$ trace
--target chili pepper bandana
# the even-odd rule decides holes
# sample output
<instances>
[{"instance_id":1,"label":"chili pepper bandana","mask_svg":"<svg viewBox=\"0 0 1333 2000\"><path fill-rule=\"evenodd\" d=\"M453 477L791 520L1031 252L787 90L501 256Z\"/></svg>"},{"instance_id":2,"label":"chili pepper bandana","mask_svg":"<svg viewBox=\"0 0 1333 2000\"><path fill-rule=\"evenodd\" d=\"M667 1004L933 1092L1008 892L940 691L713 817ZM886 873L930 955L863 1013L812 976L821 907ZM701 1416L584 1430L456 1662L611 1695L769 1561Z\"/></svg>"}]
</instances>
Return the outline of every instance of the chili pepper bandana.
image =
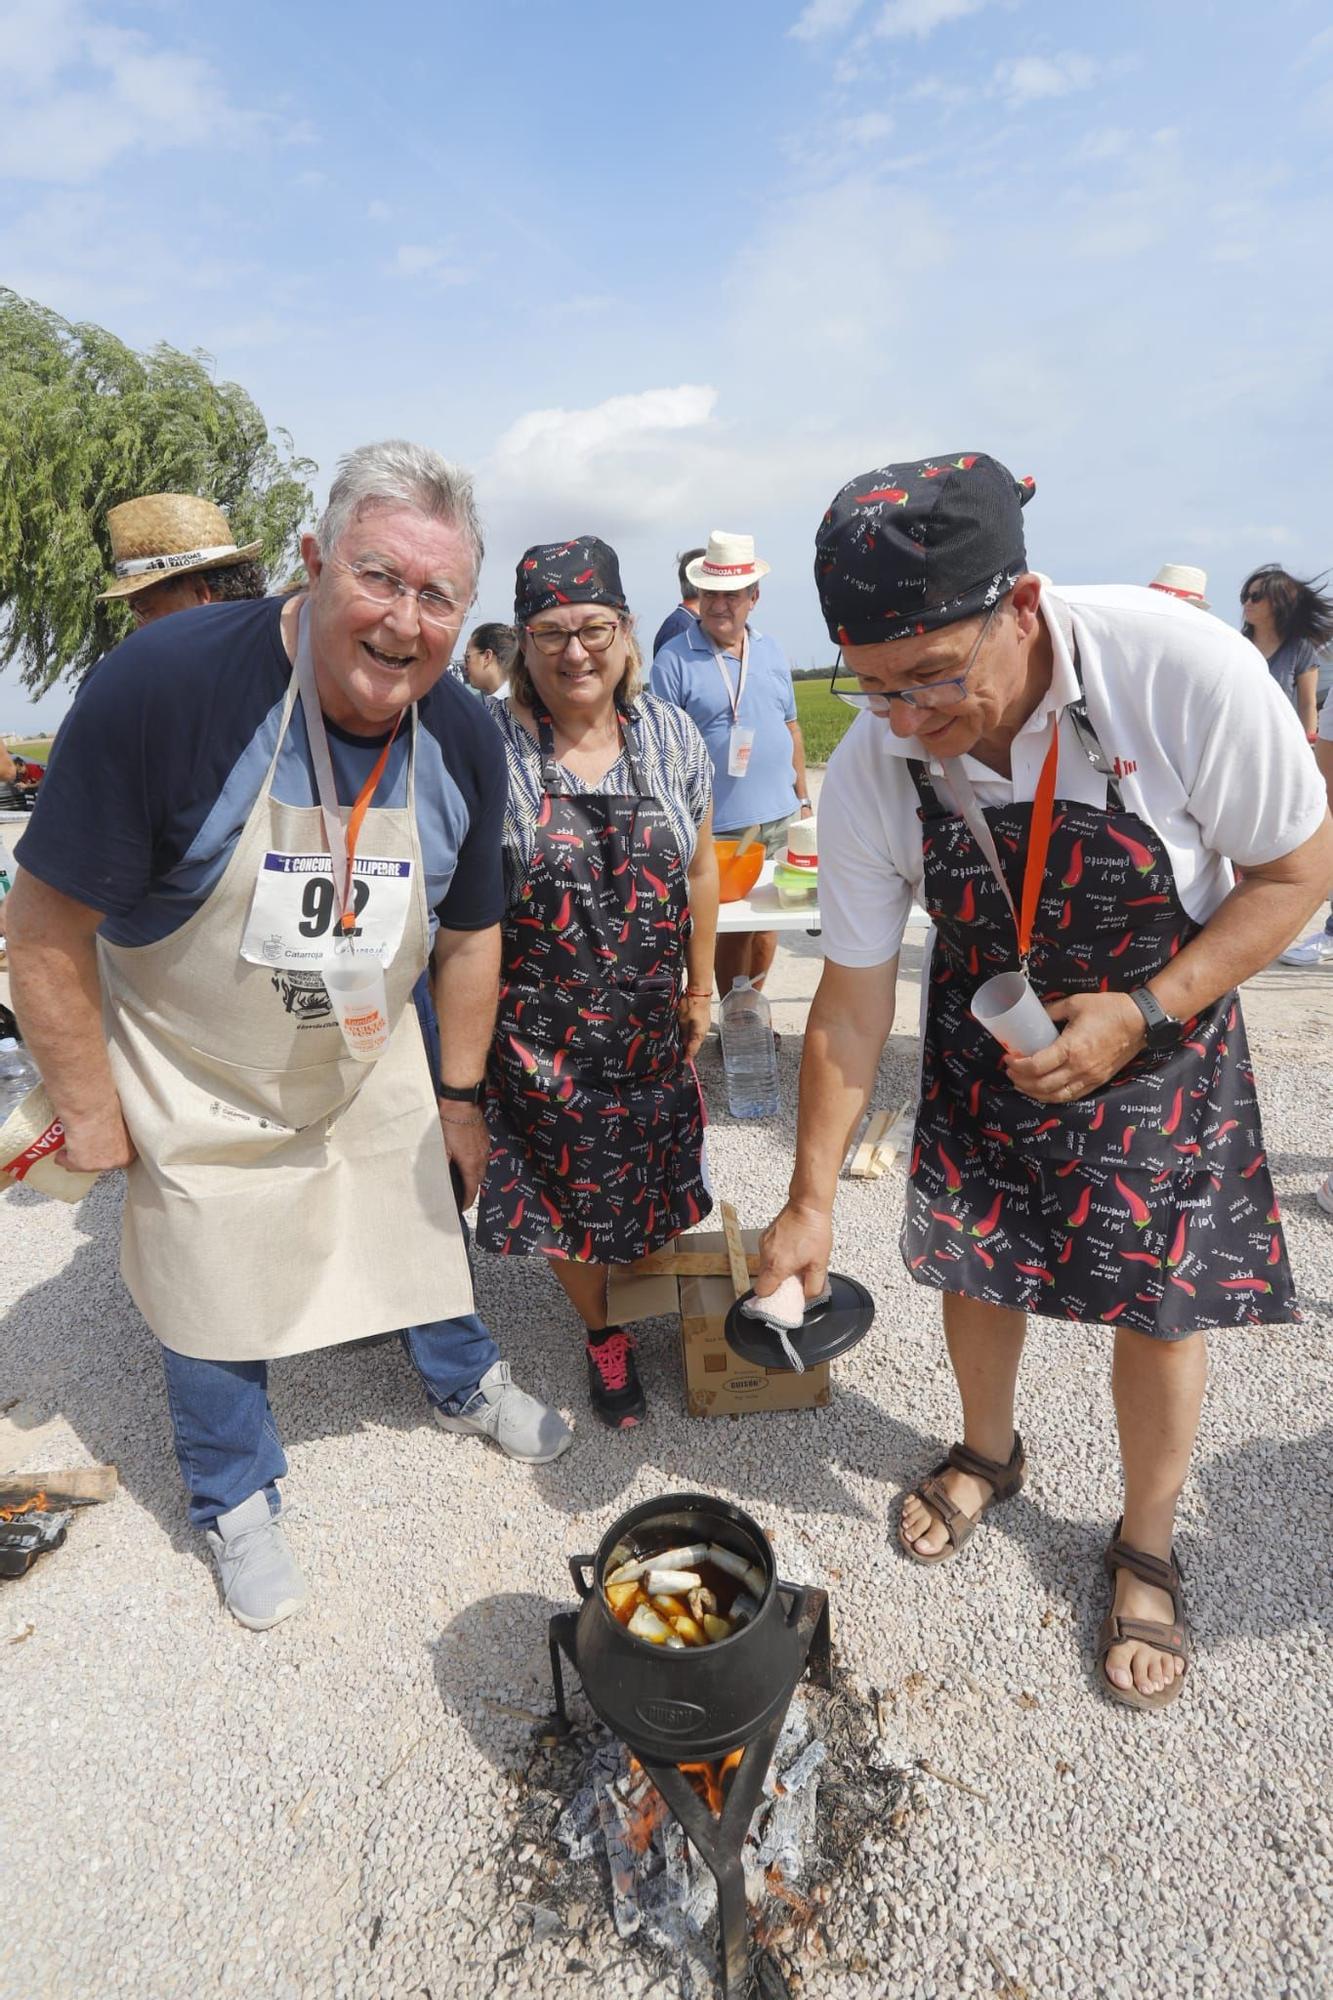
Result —
<instances>
[{"instance_id":1,"label":"chili pepper bandana","mask_svg":"<svg viewBox=\"0 0 1333 2000\"><path fill-rule=\"evenodd\" d=\"M608 544L593 536L583 536L557 544L535 545L526 550L516 568L515 623L521 628L537 615L563 604L602 603L619 611L627 610L616 553Z\"/></svg>"},{"instance_id":2,"label":"chili pepper bandana","mask_svg":"<svg viewBox=\"0 0 1333 2000\"><path fill-rule=\"evenodd\" d=\"M830 637L839 645L876 643L928 632L990 610L1027 569L1021 511L1036 488L1032 477L1017 481L1001 463L984 454L963 453L881 466L847 483L834 498L816 534L815 580Z\"/></svg>"}]
</instances>

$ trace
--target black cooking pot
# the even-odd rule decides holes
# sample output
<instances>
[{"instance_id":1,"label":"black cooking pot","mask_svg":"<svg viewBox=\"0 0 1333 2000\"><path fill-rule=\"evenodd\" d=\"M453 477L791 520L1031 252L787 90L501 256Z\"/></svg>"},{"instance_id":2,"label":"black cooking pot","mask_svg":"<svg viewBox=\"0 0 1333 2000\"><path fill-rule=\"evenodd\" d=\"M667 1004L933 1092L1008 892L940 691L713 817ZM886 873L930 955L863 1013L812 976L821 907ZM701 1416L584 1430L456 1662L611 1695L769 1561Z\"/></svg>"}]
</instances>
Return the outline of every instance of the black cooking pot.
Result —
<instances>
[{"instance_id":1,"label":"black cooking pot","mask_svg":"<svg viewBox=\"0 0 1333 2000\"><path fill-rule=\"evenodd\" d=\"M665 1495L641 1504L619 1518L602 1539L595 1556L570 1557L570 1569L583 1602L574 1631L574 1659L589 1704L612 1732L642 1757L663 1763L717 1758L750 1741L786 1704L805 1667L810 1647L809 1605L823 1594L778 1580L769 1543L754 1519L732 1503L704 1494ZM709 1646L675 1650L633 1637L616 1619L602 1593L605 1574L624 1558L623 1544L637 1545L650 1534L669 1536L671 1545L705 1541L733 1551L758 1567L766 1580L757 1615L729 1637Z\"/></svg>"}]
</instances>

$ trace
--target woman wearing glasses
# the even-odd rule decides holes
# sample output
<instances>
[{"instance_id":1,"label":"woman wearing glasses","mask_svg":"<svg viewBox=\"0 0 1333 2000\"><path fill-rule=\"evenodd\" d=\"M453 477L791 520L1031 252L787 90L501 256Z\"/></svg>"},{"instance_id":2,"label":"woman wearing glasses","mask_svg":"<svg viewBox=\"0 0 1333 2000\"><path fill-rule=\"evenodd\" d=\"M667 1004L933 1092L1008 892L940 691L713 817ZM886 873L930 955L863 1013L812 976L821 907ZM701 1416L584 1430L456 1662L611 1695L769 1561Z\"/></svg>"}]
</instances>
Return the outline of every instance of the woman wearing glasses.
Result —
<instances>
[{"instance_id":1,"label":"woman wearing glasses","mask_svg":"<svg viewBox=\"0 0 1333 2000\"><path fill-rule=\"evenodd\" d=\"M529 548L517 567L515 623L521 642L506 701L489 703L508 748L509 790L505 821L506 914L500 1004L485 1103L493 1142L478 1209L477 1242L498 1254L545 1254L586 1328L589 1389L596 1413L613 1429L637 1424L646 1408L629 1334L607 1322L607 1267L635 1262L702 1218L711 1207L703 1172L703 1110L691 1059L709 1026L718 883L711 837L711 765L702 739L687 715L641 690L642 668L613 550L594 537Z\"/></svg>"},{"instance_id":2,"label":"woman wearing glasses","mask_svg":"<svg viewBox=\"0 0 1333 2000\"><path fill-rule=\"evenodd\" d=\"M912 900L924 903L939 931L929 979L921 1096L908 1172L902 1246L911 1279L942 1294L943 1327L962 1405L962 1437L904 1498L895 1535L912 1561L936 1564L961 1551L989 1508L1015 1494L1027 1477L1014 1400L1029 1315L1045 1319L1047 1365L1061 1342L1050 1321L1106 1327L1124 1481L1121 1515L1103 1556L1111 1600L1099 1643L1098 1681L1116 1701L1159 1708L1178 1696L1189 1651L1172 1529L1196 1434L1206 1375L1205 1329L1292 1321L1294 1289L1268 1169L1237 984L1273 958L1317 904L1333 870L1333 836L1321 783L1293 715L1239 635L1172 598L1138 587L1053 588L1027 567L1021 509L1031 489L983 454L884 465L843 487L816 531L816 585L862 716L835 751L822 796L820 874L825 966L806 1036L797 1159L788 1204L766 1236L760 1295L796 1272L814 1297L827 1270L838 1169L893 1023L899 949ZM1046 1045L1026 1055L992 1037L972 1011L983 981L1023 972ZM1052 1481L1071 1462L1057 1403L1043 1448Z\"/></svg>"},{"instance_id":3,"label":"woman wearing glasses","mask_svg":"<svg viewBox=\"0 0 1333 2000\"><path fill-rule=\"evenodd\" d=\"M1333 639L1333 598L1319 592L1313 582L1300 581L1273 563L1254 572L1241 587L1242 632L1254 643L1267 662L1270 673L1296 709L1308 737L1313 738L1317 727L1318 650Z\"/></svg>"}]
</instances>

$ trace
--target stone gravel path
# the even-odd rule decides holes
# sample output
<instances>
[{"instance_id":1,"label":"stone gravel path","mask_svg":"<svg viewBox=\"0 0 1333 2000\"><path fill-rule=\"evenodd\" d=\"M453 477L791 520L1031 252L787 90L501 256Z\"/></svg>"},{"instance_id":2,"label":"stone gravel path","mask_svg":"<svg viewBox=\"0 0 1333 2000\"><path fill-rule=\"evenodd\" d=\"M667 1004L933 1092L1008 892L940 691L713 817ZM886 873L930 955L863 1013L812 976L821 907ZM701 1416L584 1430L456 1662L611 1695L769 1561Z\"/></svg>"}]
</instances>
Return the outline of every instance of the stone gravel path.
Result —
<instances>
[{"instance_id":1,"label":"stone gravel path","mask_svg":"<svg viewBox=\"0 0 1333 2000\"><path fill-rule=\"evenodd\" d=\"M1326 1996L1333 1966L1329 1494L1333 1487L1333 1227L1311 1198L1331 1148L1326 1101L1333 978L1267 973L1248 999L1272 1153L1307 1318L1299 1327L1219 1335L1199 1449L1179 1528L1198 1654L1184 1698L1164 1717L1115 1710L1091 1686L1091 1647L1104 1602L1097 1562L1115 1513L1116 1461L1102 1333L1036 1322L1020 1395L1033 1478L954 1565L921 1572L893 1553L888 1527L896 1494L955 1432L954 1400L931 1298L906 1282L896 1247L902 1178L843 1186L837 1260L873 1287L880 1317L822 1412L732 1421L687 1421L669 1323L644 1330L650 1422L613 1437L589 1420L575 1323L542 1269L483 1259L478 1293L520 1380L558 1402L577 1422L576 1448L553 1467L528 1471L435 1429L395 1341L294 1359L274 1368L273 1400L290 1449L290 1531L313 1590L310 1612L267 1635L246 1634L223 1613L197 1538L183 1525L156 1350L115 1275L120 1186L110 1179L77 1211L16 1190L0 1197L0 1404L0 1464L115 1461L124 1485L113 1504L79 1514L64 1550L0 1592L6 1887L0 1970L3 2000L237 1995L456 2000L513 1990L553 2000L672 1991L618 1943L595 1892L584 1935L537 1944L497 1866L511 1833L529 1725L506 1710L546 1707L545 1620L570 1601L565 1556L590 1548L621 1509L666 1487L701 1487L737 1497L766 1523L787 1576L831 1583L837 1645L855 1675L880 1691L902 1753L961 1783L923 1779L927 1809L869 1859L870 1896L843 1903L832 1926L841 1962L803 1965L808 2000L919 2000L1057 1994L1162 2000ZM801 1018L818 973L818 947L803 938L779 957L783 1114L769 1127L736 1127L721 1109L719 1057L705 1054L715 1173L748 1222L768 1219L788 1175ZM912 1076L912 1040L894 1037L877 1100L894 1107Z\"/></svg>"}]
</instances>

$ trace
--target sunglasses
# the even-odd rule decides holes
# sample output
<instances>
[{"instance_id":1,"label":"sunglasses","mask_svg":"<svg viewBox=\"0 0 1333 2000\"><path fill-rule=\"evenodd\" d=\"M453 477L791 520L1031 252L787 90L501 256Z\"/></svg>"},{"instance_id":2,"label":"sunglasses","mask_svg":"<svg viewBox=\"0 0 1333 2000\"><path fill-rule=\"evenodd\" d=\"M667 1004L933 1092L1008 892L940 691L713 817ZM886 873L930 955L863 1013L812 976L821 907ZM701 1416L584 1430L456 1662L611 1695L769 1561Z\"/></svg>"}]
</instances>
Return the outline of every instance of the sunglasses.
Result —
<instances>
[{"instance_id":1,"label":"sunglasses","mask_svg":"<svg viewBox=\"0 0 1333 2000\"><path fill-rule=\"evenodd\" d=\"M1265 601L1265 593L1261 590L1252 589L1242 594L1239 601L1242 605Z\"/></svg>"}]
</instances>

